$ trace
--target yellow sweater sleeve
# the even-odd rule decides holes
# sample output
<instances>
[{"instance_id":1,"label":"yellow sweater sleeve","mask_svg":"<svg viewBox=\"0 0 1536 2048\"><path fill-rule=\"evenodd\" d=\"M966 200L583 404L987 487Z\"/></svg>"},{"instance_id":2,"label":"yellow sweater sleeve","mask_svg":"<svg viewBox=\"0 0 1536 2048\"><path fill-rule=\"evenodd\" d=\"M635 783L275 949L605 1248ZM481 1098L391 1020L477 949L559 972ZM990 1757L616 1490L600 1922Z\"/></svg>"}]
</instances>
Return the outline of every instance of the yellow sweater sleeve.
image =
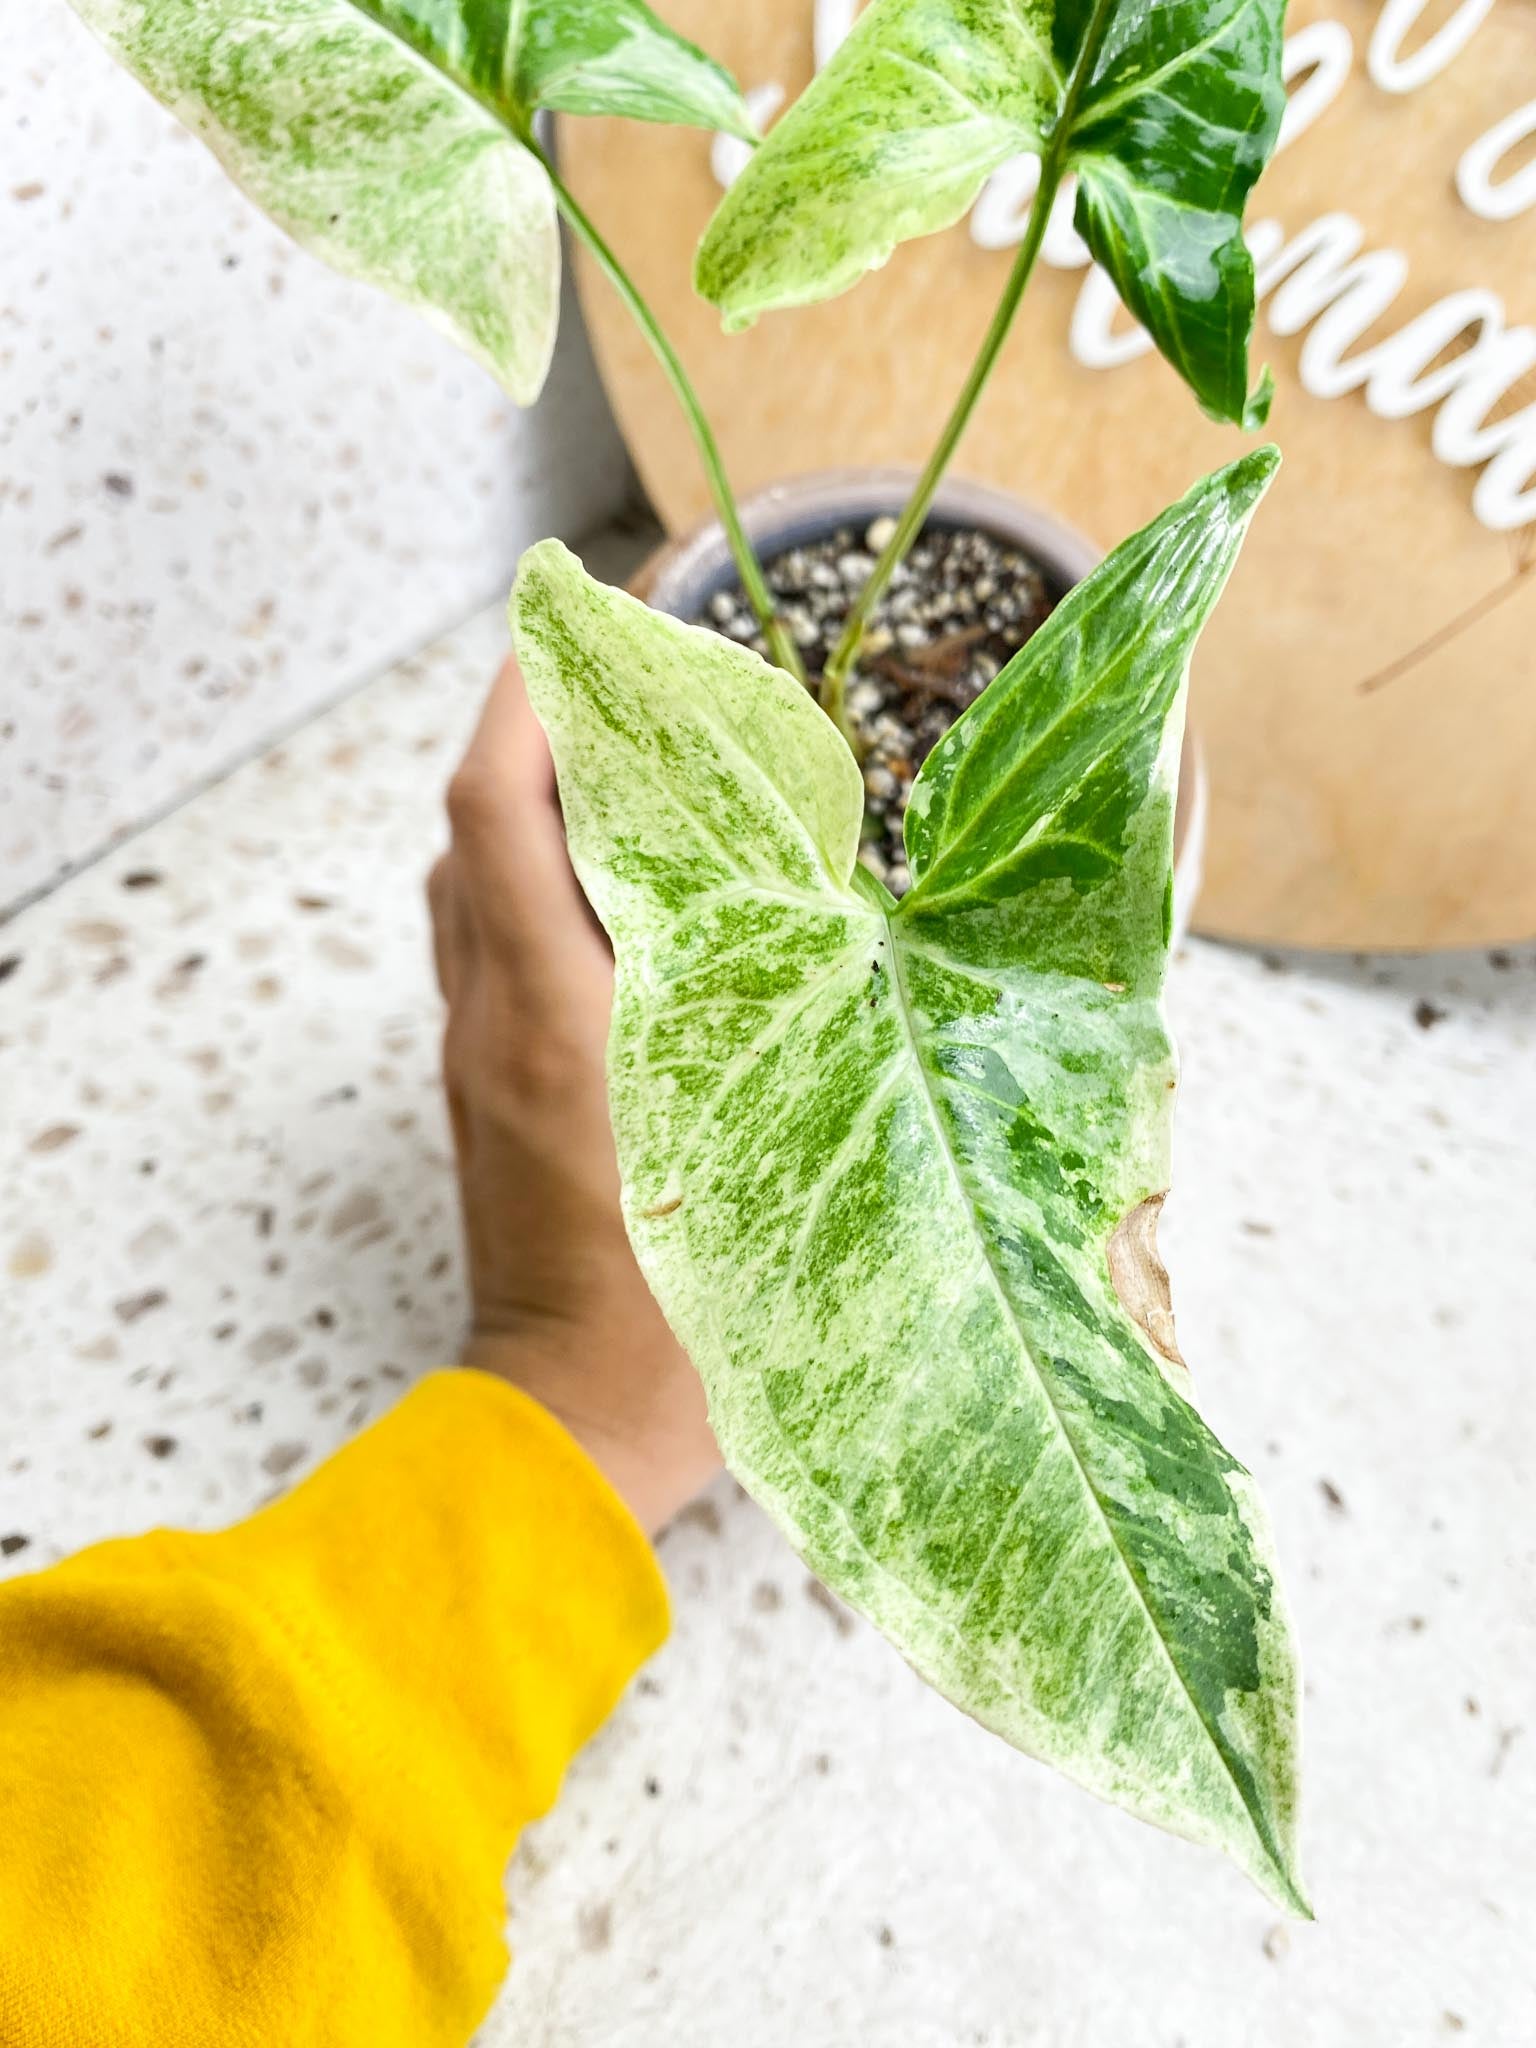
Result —
<instances>
[{"instance_id":1,"label":"yellow sweater sleeve","mask_svg":"<svg viewBox=\"0 0 1536 2048\"><path fill-rule=\"evenodd\" d=\"M463 2048L505 1971L503 1869L521 1826L552 1804L566 1766L667 1631L666 1593L647 1540L587 1457L544 1409L498 1380L466 1369L433 1375L289 1495L232 1530L204 1536L163 1531L98 1546L0 1590L0 2045L34 2048Z\"/></svg>"}]
</instances>

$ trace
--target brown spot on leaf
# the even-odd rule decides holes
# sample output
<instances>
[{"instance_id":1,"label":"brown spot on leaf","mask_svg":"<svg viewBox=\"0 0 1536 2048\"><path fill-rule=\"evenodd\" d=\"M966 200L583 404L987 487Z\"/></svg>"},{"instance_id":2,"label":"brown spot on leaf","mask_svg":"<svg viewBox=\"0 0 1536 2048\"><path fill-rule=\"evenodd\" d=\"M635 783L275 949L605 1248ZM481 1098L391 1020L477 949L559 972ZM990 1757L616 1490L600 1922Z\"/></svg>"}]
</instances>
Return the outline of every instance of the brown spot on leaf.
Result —
<instances>
[{"instance_id":1,"label":"brown spot on leaf","mask_svg":"<svg viewBox=\"0 0 1536 2048\"><path fill-rule=\"evenodd\" d=\"M1161 1358L1182 1368L1186 1365L1177 1347L1169 1279L1157 1248L1157 1224L1167 1191L1149 1197L1124 1216L1108 1243L1109 1274L1118 1299Z\"/></svg>"},{"instance_id":2,"label":"brown spot on leaf","mask_svg":"<svg viewBox=\"0 0 1536 2048\"><path fill-rule=\"evenodd\" d=\"M144 1439L144 1446L151 1456L162 1460L172 1455L178 1447L178 1439L169 1435L154 1435Z\"/></svg>"},{"instance_id":3,"label":"brown spot on leaf","mask_svg":"<svg viewBox=\"0 0 1536 2048\"><path fill-rule=\"evenodd\" d=\"M678 1524L698 1527L711 1536L718 1537L722 1534L723 1524L719 1509L712 1500L706 1498L693 1501L678 1514Z\"/></svg>"},{"instance_id":4,"label":"brown spot on leaf","mask_svg":"<svg viewBox=\"0 0 1536 2048\"><path fill-rule=\"evenodd\" d=\"M678 1194L647 1207L640 1212L644 1220L658 1220L674 1213L681 1208L683 1201L682 1195Z\"/></svg>"},{"instance_id":5,"label":"brown spot on leaf","mask_svg":"<svg viewBox=\"0 0 1536 2048\"><path fill-rule=\"evenodd\" d=\"M1449 1012L1426 999L1420 999L1413 1011L1414 1022L1423 1030L1428 1030L1447 1018Z\"/></svg>"},{"instance_id":6,"label":"brown spot on leaf","mask_svg":"<svg viewBox=\"0 0 1536 2048\"><path fill-rule=\"evenodd\" d=\"M752 1606L758 1611L766 1613L776 1611L782 1607L783 1597L779 1587L771 1581L764 1580L758 1583L753 1589L751 1597Z\"/></svg>"},{"instance_id":7,"label":"brown spot on leaf","mask_svg":"<svg viewBox=\"0 0 1536 2048\"><path fill-rule=\"evenodd\" d=\"M1343 1495L1331 1480L1323 1476L1318 1482L1319 1488L1328 1507L1333 1511L1341 1515L1347 1513L1347 1506Z\"/></svg>"},{"instance_id":8,"label":"brown spot on leaf","mask_svg":"<svg viewBox=\"0 0 1536 2048\"><path fill-rule=\"evenodd\" d=\"M10 1533L0 1538L0 1556L11 1557L30 1545L31 1539L28 1535L17 1533Z\"/></svg>"}]
</instances>

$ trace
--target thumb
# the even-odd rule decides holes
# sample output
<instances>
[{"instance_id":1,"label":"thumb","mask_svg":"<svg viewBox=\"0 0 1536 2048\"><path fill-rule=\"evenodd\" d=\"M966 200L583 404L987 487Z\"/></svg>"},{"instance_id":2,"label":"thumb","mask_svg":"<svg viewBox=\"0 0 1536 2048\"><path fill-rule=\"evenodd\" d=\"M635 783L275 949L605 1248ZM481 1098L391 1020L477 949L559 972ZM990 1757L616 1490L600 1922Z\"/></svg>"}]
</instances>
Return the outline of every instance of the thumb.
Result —
<instances>
[{"instance_id":1,"label":"thumb","mask_svg":"<svg viewBox=\"0 0 1536 2048\"><path fill-rule=\"evenodd\" d=\"M529 702L515 657L509 657L492 687L470 746L450 785L447 802L454 842L455 869L481 944L507 961L524 980L536 983L548 972L589 974L595 964L607 964L607 948L572 867L566 845L548 743Z\"/></svg>"}]
</instances>

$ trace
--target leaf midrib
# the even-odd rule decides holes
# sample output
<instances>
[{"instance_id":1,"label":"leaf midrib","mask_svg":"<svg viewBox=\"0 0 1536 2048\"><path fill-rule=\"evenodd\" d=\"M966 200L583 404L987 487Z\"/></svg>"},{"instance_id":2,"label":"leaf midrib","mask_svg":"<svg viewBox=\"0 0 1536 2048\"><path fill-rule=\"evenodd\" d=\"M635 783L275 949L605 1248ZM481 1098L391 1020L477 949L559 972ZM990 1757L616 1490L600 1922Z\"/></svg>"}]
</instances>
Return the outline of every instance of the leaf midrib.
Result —
<instances>
[{"instance_id":1,"label":"leaf midrib","mask_svg":"<svg viewBox=\"0 0 1536 2048\"><path fill-rule=\"evenodd\" d=\"M1157 91L1169 77L1208 54L1259 4L1259 0L1243 0L1211 34L1182 50L1154 71L1114 89L1103 97L1084 105L1079 126L1086 126L1118 111L1123 105Z\"/></svg>"},{"instance_id":2,"label":"leaf midrib","mask_svg":"<svg viewBox=\"0 0 1536 2048\"><path fill-rule=\"evenodd\" d=\"M374 14L357 0L334 0L337 4L399 47L434 79L467 104L492 120L513 143L526 150L525 138L519 133L515 117L460 80L430 57L393 25ZM518 3L509 19L521 19L526 7ZM509 36L504 49L504 55L512 48Z\"/></svg>"},{"instance_id":3,"label":"leaf midrib","mask_svg":"<svg viewBox=\"0 0 1536 2048\"><path fill-rule=\"evenodd\" d=\"M919 1043L902 960L902 938L888 913L885 920L891 963L890 977L893 997L936 1144L948 1170L989 1281L1077 1470L1078 1476L1175 1679L1231 1783L1236 1799L1263 1851L1288 1886L1286 1865L1264 1822L1254 1812L1234 1769L1225 1743L1195 1697L1150 1604L1147 1593L1088 1472L1072 1432L1035 1357L995 1263L990 1242L976 1221L976 1205L967 1186L963 1169L950 1144Z\"/></svg>"}]
</instances>

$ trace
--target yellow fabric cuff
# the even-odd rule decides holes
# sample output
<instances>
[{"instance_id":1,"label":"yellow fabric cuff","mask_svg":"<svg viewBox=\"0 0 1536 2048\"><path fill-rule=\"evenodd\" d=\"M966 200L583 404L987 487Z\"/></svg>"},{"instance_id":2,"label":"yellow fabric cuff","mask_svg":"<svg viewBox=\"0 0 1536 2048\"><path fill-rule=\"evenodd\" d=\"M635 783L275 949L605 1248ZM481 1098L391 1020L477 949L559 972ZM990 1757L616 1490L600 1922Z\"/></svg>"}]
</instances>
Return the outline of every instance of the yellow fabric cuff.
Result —
<instances>
[{"instance_id":1,"label":"yellow fabric cuff","mask_svg":"<svg viewBox=\"0 0 1536 2048\"><path fill-rule=\"evenodd\" d=\"M505 1970L503 1869L520 1827L552 1803L566 1766L667 1631L667 1594L650 1545L622 1502L566 1431L536 1402L489 1375L463 1368L433 1375L288 1495L238 1526L210 1536L166 1532L102 1545L0 1590L0 1811L7 1813L7 1882L0 1885L0 2039L42 2043L285 2044L285 2048L423 2048L467 2040Z\"/></svg>"},{"instance_id":2,"label":"yellow fabric cuff","mask_svg":"<svg viewBox=\"0 0 1536 2048\"><path fill-rule=\"evenodd\" d=\"M382 1685L390 1693L392 1737L411 1742L413 1772L424 1754L450 1753L466 1797L489 1802L517 1826L553 1803L567 1761L604 1720L638 1666L663 1642L669 1625L666 1586L648 1539L596 1465L548 1410L507 1382L470 1367L429 1374L388 1413L277 1502L232 1529L197 1541L205 1566L235 1576L333 1679L337 1700L366 1719Z\"/></svg>"}]
</instances>

